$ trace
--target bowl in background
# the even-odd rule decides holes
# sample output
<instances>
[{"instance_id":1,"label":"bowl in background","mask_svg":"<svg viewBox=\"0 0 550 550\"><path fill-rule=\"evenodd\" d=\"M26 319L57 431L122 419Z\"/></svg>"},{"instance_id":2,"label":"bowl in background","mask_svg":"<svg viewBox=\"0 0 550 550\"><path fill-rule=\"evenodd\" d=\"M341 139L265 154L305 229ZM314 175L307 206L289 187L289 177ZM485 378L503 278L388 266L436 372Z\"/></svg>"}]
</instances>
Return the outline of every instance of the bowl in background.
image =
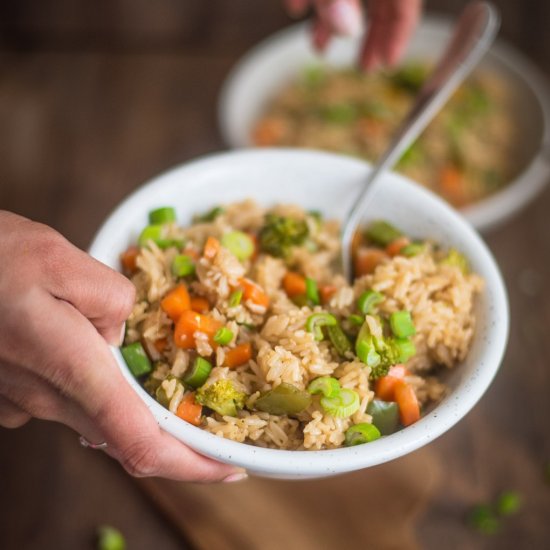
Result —
<instances>
[{"instance_id":1,"label":"bowl in background","mask_svg":"<svg viewBox=\"0 0 550 550\"><path fill-rule=\"evenodd\" d=\"M387 173L373 198L371 210L364 220L384 218L394 223L407 234L434 239L446 246L456 247L469 259L473 270L485 279L486 287L476 306L477 327L469 355L464 363L446 373L445 381L450 387L449 395L415 424L366 445L322 451L291 451L261 448L220 438L187 423L175 416L149 396L130 373L118 349L113 348L113 353L125 378L146 404L162 428L200 453L222 461L244 467L253 474L281 478L310 478L327 476L377 465L406 454L428 443L446 431L467 414L487 389L498 369L505 349L508 331L508 308L506 294L498 268L487 247L470 225L442 200L398 174ZM95 258L118 270L120 253L136 240L141 230L147 223L148 212L156 207L170 205L176 208L179 224L189 224L194 213L207 210L213 206L252 198L261 204L292 203L320 211L327 217L342 219L354 201L370 169L367 163L338 155L304 150L278 149L257 149L209 156L171 170L140 188L121 203L104 223L94 239L90 252Z\"/></svg>"},{"instance_id":2,"label":"bowl in background","mask_svg":"<svg viewBox=\"0 0 550 550\"><path fill-rule=\"evenodd\" d=\"M517 139L518 175L501 189L488 197L461 209L461 213L479 230L484 230L502 223L530 202L543 188L550 178L550 87L540 71L525 57L512 47L498 40L480 64L479 71L488 70L499 76L514 89L522 116L518 118ZM219 125L224 140L230 148L252 147L251 130L269 101L305 67L312 64L322 64L336 68L354 66L358 53L360 39L336 39L322 58L312 50L308 26L299 23L273 35L256 46L240 61L227 78L219 99ZM451 35L452 21L446 18L428 16L423 19L407 50L406 58L436 62Z\"/></svg>"}]
</instances>

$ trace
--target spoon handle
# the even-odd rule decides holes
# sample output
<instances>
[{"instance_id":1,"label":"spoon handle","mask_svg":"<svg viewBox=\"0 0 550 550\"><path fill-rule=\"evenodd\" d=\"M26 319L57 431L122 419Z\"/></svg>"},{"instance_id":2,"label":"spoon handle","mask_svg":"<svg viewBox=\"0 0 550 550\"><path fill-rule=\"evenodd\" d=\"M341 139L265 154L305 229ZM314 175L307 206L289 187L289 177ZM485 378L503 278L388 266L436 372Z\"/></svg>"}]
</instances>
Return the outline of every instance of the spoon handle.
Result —
<instances>
[{"instance_id":1,"label":"spoon handle","mask_svg":"<svg viewBox=\"0 0 550 550\"><path fill-rule=\"evenodd\" d=\"M457 23L452 37L443 56L432 73L419 92L413 106L392 140L386 152L374 166L368 175L363 188L350 211L342 231L342 260L344 273L347 279L351 281L353 271L350 245L354 234L374 193L375 188L374 184L380 174L394 165L443 106L455 90L481 59L491 45L498 31L500 20L497 10L488 2L475 1L467 5Z\"/></svg>"}]
</instances>

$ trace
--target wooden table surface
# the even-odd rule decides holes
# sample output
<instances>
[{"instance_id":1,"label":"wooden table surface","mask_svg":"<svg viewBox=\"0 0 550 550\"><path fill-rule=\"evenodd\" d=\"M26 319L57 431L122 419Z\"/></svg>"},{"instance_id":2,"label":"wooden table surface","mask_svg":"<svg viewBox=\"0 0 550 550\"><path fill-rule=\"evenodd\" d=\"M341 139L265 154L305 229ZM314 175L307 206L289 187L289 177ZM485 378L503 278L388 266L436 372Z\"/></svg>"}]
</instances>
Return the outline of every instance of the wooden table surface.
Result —
<instances>
[{"instance_id":1,"label":"wooden table surface","mask_svg":"<svg viewBox=\"0 0 550 550\"><path fill-rule=\"evenodd\" d=\"M84 249L105 216L128 192L167 167L224 147L216 125L216 100L221 83L234 62L258 40L289 23L277 1L169 0L118 0L91 2L80 0L0 0L0 207L52 225ZM501 267L508 287L512 317L509 348L497 379L479 405L458 426L428 447L432 463L437 465L440 481L414 522L414 537L421 548L550 548L550 485L543 483L543 467L550 459L550 399L550 299L547 286L550 275L549 189L511 222L485 236ZM18 431L0 429L0 549L93 548L92 537L96 525L110 523L124 530L131 549L192 547L180 530L175 530L150 497L112 461L101 454L80 448L75 434L60 426L34 421ZM550 68L550 37L546 30L550 8L544 0L497 0L503 16L502 36L533 58L546 73ZM499 535L485 538L467 528L463 515L475 501L489 500L504 489L516 489L523 494L524 506L522 512L508 521ZM428 8L455 14L463 2L451 0L427 1ZM410 476L424 476L419 467Z\"/></svg>"}]
</instances>

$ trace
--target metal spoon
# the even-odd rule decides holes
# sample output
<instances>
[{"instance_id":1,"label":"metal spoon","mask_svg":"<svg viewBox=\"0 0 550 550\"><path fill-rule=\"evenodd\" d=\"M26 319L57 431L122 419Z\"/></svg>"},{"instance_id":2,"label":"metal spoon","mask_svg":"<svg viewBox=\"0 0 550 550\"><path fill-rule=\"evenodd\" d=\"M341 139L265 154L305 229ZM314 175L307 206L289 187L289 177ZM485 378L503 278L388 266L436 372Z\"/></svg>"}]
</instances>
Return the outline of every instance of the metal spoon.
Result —
<instances>
[{"instance_id":1,"label":"metal spoon","mask_svg":"<svg viewBox=\"0 0 550 550\"><path fill-rule=\"evenodd\" d=\"M393 166L448 100L450 96L481 59L492 43L498 31L500 19L496 8L489 3L476 1L467 5L460 17L446 51L430 77L422 87L411 110L398 130L386 152L373 167L366 180L364 187L350 211L342 231L342 245L341 256L344 274L348 280L352 280L353 273L351 243L356 230L369 203L380 180L380 175Z\"/></svg>"}]
</instances>

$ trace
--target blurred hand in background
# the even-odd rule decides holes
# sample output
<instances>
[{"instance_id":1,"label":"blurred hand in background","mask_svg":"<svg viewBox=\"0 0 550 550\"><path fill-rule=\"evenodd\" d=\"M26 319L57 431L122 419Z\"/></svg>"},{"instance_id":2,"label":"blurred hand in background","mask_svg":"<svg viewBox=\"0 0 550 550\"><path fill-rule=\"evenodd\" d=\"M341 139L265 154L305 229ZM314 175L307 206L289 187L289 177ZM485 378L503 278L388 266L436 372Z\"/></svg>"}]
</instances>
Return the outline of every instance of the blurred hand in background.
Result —
<instances>
[{"instance_id":1,"label":"blurred hand in background","mask_svg":"<svg viewBox=\"0 0 550 550\"><path fill-rule=\"evenodd\" d=\"M243 477L242 471L199 455L160 429L148 409L121 375L107 344L120 345L125 321L132 310L134 299L134 287L124 276L105 266L74 246L54 230L11 213L0 211L0 390L0 426L15 428L24 424L32 417L60 422L72 428L94 444L107 442L106 452L119 461L134 476L158 476L176 480L199 481L237 480Z\"/></svg>"},{"instance_id":2,"label":"blurred hand in background","mask_svg":"<svg viewBox=\"0 0 550 550\"><path fill-rule=\"evenodd\" d=\"M398 62L404 51L419 19L423 0L368 0L366 4L369 24L367 34L359 55L359 65L367 71L385 65L391 66ZM333 36L358 36L363 30L363 18L361 0L284 0L288 10L293 16L302 16L311 5L315 10L315 18L313 28L313 43L317 50L323 51Z\"/></svg>"}]
</instances>

